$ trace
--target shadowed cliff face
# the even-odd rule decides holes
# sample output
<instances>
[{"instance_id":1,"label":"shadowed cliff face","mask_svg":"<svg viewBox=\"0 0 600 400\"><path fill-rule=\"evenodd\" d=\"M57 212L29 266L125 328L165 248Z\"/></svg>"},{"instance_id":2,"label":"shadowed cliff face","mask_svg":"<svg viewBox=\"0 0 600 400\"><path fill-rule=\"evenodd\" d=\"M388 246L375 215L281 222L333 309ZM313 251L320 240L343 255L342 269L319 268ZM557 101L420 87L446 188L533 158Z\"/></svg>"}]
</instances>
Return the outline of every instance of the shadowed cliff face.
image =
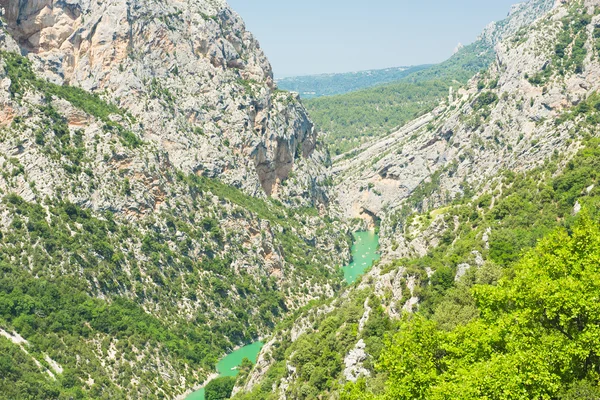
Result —
<instances>
[{"instance_id":1,"label":"shadowed cliff face","mask_svg":"<svg viewBox=\"0 0 600 400\"><path fill-rule=\"evenodd\" d=\"M288 99L283 99L284 107L278 114L287 116L290 126L269 138L264 144L259 146L252 155L256 164L256 170L263 188L267 195L276 195L281 189L281 185L292 171L297 160L310 158L316 147L317 135L312 123L304 112L296 108L297 96L285 95ZM255 131L273 132L278 123L267 118L262 118L255 126Z\"/></svg>"},{"instance_id":2,"label":"shadowed cliff face","mask_svg":"<svg viewBox=\"0 0 600 400\"><path fill-rule=\"evenodd\" d=\"M308 196L312 204L327 198L317 184L321 179L326 157L322 151L315 152L317 138L313 125L296 96L276 90L271 67L257 41L245 28L241 19L221 0L196 0L173 2L161 0L105 1L73 0L0 0L10 35L38 66L38 71L55 83L79 86L87 90L105 93L120 106L129 110L139 120L143 139L153 141L166 150L175 166L184 170L222 179L255 195L273 195L279 198ZM292 184L282 184L294 169L301 169Z\"/></svg>"}]
</instances>

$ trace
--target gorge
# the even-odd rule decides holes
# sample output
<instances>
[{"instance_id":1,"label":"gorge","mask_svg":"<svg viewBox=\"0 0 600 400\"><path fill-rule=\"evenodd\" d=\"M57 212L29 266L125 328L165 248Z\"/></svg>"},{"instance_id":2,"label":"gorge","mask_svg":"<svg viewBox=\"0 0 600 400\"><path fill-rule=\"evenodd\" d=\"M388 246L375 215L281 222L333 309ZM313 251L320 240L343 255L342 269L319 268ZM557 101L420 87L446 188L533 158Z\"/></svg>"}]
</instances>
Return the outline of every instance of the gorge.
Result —
<instances>
[{"instance_id":1,"label":"gorge","mask_svg":"<svg viewBox=\"0 0 600 400\"><path fill-rule=\"evenodd\" d=\"M600 0L530 0L513 7L505 20L490 24L476 40L442 63L374 72L336 77L274 80L272 68L257 40L224 0L0 0L0 399L201 399L212 390L236 400L315 399L364 400L411 399L600 399L599 323L600 191ZM342 82L310 100L282 89L287 84L321 88L324 82Z\"/></svg>"}]
</instances>

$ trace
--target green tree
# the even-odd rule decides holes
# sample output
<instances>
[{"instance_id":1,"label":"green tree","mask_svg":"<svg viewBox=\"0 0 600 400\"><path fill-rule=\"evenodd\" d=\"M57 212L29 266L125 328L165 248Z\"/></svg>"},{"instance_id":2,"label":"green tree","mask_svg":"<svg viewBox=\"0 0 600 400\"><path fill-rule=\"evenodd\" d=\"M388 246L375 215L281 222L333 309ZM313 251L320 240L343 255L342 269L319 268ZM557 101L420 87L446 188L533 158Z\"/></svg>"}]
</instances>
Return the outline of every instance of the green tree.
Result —
<instances>
[{"instance_id":1,"label":"green tree","mask_svg":"<svg viewBox=\"0 0 600 400\"><path fill-rule=\"evenodd\" d=\"M216 400L229 399L236 381L236 377L229 377L220 377L213 380L208 383L205 388L205 400Z\"/></svg>"},{"instance_id":2,"label":"green tree","mask_svg":"<svg viewBox=\"0 0 600 400\"><path fill-rule=\"evenodd\" d=\"M585 215L573 226L571 234L564 229L557 231L541 241L535 249L527 253L496 286L484 285L474 287L474 295L481 317L449 332L441 331L434 322L417 315L405 320L398 332L389 339L380 360L379 368L389 374L386 399L557 399L565 388L575 384L562 397L571 398L582 392L588 397L597 394L600 372L600 230L597 223Z\"/></svg>"}]
</instances>

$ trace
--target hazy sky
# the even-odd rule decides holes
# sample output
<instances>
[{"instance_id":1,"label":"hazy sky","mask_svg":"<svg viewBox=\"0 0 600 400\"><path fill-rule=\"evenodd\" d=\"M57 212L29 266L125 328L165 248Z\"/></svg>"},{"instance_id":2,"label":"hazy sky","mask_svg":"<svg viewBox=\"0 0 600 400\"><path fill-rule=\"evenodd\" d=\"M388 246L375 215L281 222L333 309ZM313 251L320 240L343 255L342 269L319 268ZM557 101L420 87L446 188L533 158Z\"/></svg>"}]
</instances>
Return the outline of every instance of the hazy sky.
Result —
<instances>
[{"instance_id":1,"label":"hazy sky","mask_svg":"<svg viewBox=\"0 0 600 400\"><path fill-rule=\"evenodd\" d=\"M248 29L257 37L272 64L276 77L334 72L343 72L439 62L449 57L458 43L470 44L489 22L504 19L512 5L520 0L289 0L227 0L233 9L239 13L245 21Z\"/></svg>"}]
</instances>

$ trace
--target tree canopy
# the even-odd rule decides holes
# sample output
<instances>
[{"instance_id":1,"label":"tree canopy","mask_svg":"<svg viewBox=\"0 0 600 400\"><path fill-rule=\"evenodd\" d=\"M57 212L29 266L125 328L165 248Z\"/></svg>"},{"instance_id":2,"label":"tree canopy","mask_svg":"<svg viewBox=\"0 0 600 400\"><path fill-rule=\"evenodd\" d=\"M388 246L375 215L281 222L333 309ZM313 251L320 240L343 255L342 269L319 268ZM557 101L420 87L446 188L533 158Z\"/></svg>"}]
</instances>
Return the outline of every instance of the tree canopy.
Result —
<instances>
[{"instance_id":1,"label":"tree canopy","mask_svg":"<svg viewBox=\"0 0 600 400\"><path fill-rule=\"evenodd\" d=\"M218 400L229 399L236 381L235 377L224 376L226 377L220 377L213 380L208 383L205 388L205 400Z\"/></svg>"},{"instance_id":2,"label":"tree canopy","mask_svg":"<svg viewBox=\"0 0 600 400\"><path fill-rule=\"evenodd\" d=\"M377 399L548 399L599 398L600 358L600 232L597 221L584 214L570 231L559 229L544 239L511 268L507 270L497 285L476 285L472 290L481 317L465 325L460 325L450 331L440 330L435 322L418 315L406 316L396 333L389 337L379 360L378 369L388 375L385 393ZM346 387L343 400L376 398L368 392L363 382Z\"/></svg>"}]
</instances>

